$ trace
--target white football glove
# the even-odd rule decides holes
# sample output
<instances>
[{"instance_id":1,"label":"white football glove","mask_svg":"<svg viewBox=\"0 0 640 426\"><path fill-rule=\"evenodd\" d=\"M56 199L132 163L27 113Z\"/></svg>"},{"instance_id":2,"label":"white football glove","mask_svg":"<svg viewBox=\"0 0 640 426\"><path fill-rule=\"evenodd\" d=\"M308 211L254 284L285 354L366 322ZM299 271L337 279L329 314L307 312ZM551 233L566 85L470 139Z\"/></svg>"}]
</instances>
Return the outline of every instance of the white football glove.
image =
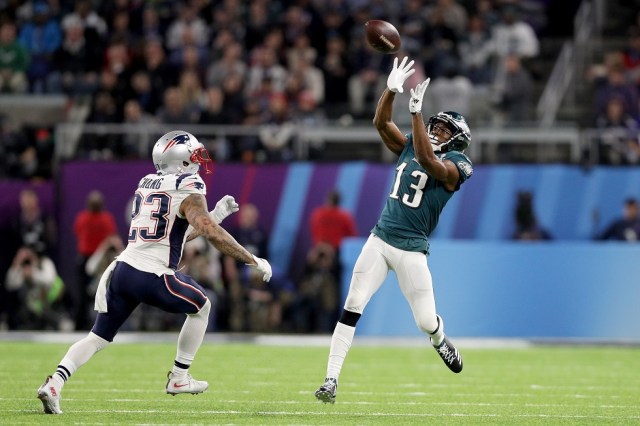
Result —
<instances>
[{"instance_id":1,"label":"white football glove","mask_svg":"<svg viewBox=\"0 0 640 426\"><path fill-rule=\"evenodd\" d=\"M397 57L394 59L393 68L387 79L387 86L390 91L396 93L396 92L403 93L403 85L407 78L412 75L416 71L412 67L414 63L414 60L412 60L407 64L408 57L405 56L398 67L398 59Z\"/></svg>"},{"instance_id":2,"label":"white football glove","mask_svg":"<svg viewBox=\"0 0 640 426\"><path fill-rule=\"evenodd\" d=\"M225 218L239 210L239 206L236 202L233 196L225 195L216 204L214 209L210 213L210 215L216 223L216 224L220 224Z\"/></svg>"},{"instance_id":3,"label":"white football glove","mask_svg":"<svg viewBox=\"0 0 640 426\"><path fill-rule=\"evenodd\" d=\"M252 255L256 265L248 265L255 269L259 272L263 274L262 281L268 282L272 275L272 270L271 266L267 260L256 256Z\"/></svg>"},{"instance_id":4,"label":"white football glove","mask_svg":"<svg viewBox=\"0 0 640 426\"><path fill-rule=\"evenodd\" d=\"M411 96L409 106L409 110L411 114L422 113L422 106L423 98L430 81L430 78L427 78L425 81L417 85L414 89L410 89Z\"/></svg>"}]
</instances>

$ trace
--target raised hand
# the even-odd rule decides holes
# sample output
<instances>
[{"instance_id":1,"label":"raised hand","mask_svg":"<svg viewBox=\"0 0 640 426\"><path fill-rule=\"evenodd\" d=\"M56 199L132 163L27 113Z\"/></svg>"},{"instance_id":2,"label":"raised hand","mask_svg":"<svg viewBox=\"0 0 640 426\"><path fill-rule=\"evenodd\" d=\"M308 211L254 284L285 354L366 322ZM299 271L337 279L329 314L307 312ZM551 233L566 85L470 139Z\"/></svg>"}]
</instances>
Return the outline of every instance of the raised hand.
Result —
<instances>
[{"instance_id":1,"label":"raised hand","mask_svg":"<svg viewBox=\"0 0 640 426\"><path fill-rule=\"evenodd\" d=\"M430 78L427 78L425 81L417 85L414 89L410 89L411 96L409 106L409 110L411 114L422 113L422 106L423 98L430 81Z\"/></svg>"},{"instance_id":2,"label":"raised hand","mask_svg":"<svg viewBox=\"0 0 640 426\"><path fill-rule=\"evenodd\" d=\"M412 75L416 70L412 68L415 60L412 60L407 64L408 57L404 57L399 66L398 63L398 58L396 57L393 64L393 68L388 77L387 82L387 86L389 90L395 93L398 92L403 94L403 85L407 78Z\"/></svg>"},{"instance_id":3,"label":"raised hand","mask_svg":"<svg viewBox=\"0 0 640 426\"><path fill-rule=\"evenodd\" d=\"M225 195L216 204L214 209L210 213L211 216L218 225L227 217L235 212L239 211L239 206L236 202L233 196Z\"/></svg>"}]
</instances>

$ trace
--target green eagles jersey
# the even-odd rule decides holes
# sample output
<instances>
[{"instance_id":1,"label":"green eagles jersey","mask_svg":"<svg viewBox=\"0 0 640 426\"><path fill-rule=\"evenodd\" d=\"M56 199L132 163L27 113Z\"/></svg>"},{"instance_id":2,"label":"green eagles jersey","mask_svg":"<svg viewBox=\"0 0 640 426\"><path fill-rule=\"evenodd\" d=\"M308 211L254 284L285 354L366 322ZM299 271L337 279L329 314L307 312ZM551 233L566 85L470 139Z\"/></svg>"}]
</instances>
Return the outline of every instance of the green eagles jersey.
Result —
<instances>
[{"instance_id":1,"label":"green eagles jersey","mask_svg":"<svg viewBox=\"0 0 640 426\"><path fill-rule=\"evenodd\" d=\"M419 251L428 254L429 248L428 238L437 225L441 211L454 193L447 190L442 183L429 175L416 159L413 143L413 137L409 133L407 142L397 162L396 172L390 193L378 222L371 231L387 243L402 250L411 251ZM473 174L473 168L470 159L463 153L455 151L444 153L435 153L440 159L452 161L458 169L460 177L456 190Z\"/></svg>"}]
</instances>

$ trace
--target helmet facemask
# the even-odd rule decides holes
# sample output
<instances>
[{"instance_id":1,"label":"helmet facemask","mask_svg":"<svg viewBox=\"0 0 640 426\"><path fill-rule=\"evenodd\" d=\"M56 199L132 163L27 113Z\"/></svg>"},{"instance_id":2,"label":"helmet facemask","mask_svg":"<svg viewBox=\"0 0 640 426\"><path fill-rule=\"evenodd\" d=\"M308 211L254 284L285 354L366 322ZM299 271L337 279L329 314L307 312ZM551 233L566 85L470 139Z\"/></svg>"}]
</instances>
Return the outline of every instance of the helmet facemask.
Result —
<instances>
[{"instance_id":1,"label":"helmet facemask","mask_svg":"<svg viewBox=\"0 0 640 426\"><path fill-rule=\"evenodd\" d=\"M450 141L453 135L453 132L449 125L445 121L441 120L429 120L429 124L427 126L427 133L434 152L446 152L447 143Z\"/></svg>"},{"instance_id":2,"label":"helmet facemask","mask_svg":"<svg viewBox=\"0 0 640 426\"><path fill-rule=\"evenodd\" d=\"M442 152L457 151L462 152L469 146L471 139L471 134L467 123L463 116L453 111L441 112L429 118L426 129L434 152Z\"/></svg>"},{"instance_id":3,"label":"helmet facemask","mask_svg":"<svg viewBox=\"0 0 640 426\"><path fill-rule=\"evenodd\" d=\"M204 174L209 174L213 172L209 168L209 163L213 162L209 155L208 151L202 146L193 151L190 157L190 161L193 163L204 166Z\"/></svg>"}]
</instances>

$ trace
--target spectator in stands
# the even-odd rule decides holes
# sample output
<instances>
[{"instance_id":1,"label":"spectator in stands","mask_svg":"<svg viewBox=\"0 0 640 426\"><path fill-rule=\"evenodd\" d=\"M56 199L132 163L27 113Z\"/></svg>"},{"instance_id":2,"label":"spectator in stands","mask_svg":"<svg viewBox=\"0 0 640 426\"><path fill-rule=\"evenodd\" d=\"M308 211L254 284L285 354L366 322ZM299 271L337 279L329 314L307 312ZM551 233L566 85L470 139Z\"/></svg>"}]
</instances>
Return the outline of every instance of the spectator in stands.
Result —
<instances>
[{"instance_id":1,"label":"spectator in stands","mask_svg":"<svg viewBox=\"0 0 640 426\"><path fill-rule=\"evenodd\" d=\"M166 36L166 46L170 51L179 48L183 45L185 40L189 40L199 47L205 47L208 42L209 30L206 23L197 13L197 9L190 3L180 3L178 7L178 15L175 19L169 26Z\"/></svg>"},{"instance_id":2,"label":"spectator in stands","mask_svg":"<svg viewBox=\"0 0 640 426\"><path fill-rule=\"evenodd\" d=\"M325 87L324 97L325 101L325 110L328 116L337 117L347 112L349 99L348 94L348 84L350 73L351 73L349 60L344 39L338 36L332 36L327 40L326 47L326 54L321 60L320 65L324 75Z\"/></svg>"},{"instance_id":3,"label":"spectator in stands","mask_svg":"<svg viewBox=\"0 0 640 426\"><path fill-rule=\"evenodd\" d=\"M624 68L618 64L608 68L606 81L602 84L596 87L594 98L594 118L605 114L608 102L612 98L616 97L622 100L624 107L624 113L634 117L638 117L639 108L638 104L639 100L639 94L638 89L635 84L632 84L627 81Z\"/></svg>"},{"instance_id":4,"label":"spectator in stands","mask_svg":"<svg viewBox=\"0 0 640 426\"><path fill-rule=\"evenodd\" d=\"M307 51L299 50L297 55L290 55L289 76L289 81L293 78L299 79L301 86L301 90L296 94L296 98L303 91L310 93L317 105L321 105L324 101L325 87L324 75L320 69L314 65L314 55ZM295 102L298 99L289 99Z\"/></svg>"},{"instance_id":5,"label":"spectator in stands","mask_svg":"<svg viewBox=\"0 0 640 426\"><path fill-rule=\"evenodd\" d=\"M11 236L8 240L14 242L14 250L18 247L32 247L38 252L51 257L55 254L56 229L56 225L53 217L42 212L38 195L33 189L28 188L21 191L19 195L19 200L20 210L19 215L11 222Z\"/></svg>"},{"instance_id":6,"label":"spectator in stands","mask_svg":"<svg viewBox=\"0 0 640 426\"><path fill-rule=\"evenodd\" d=\"M259 131L259 136L263 153L267 157L259 160L265 160L273 162L292 161L294 157L293 147L293 143L295 131L295 126L291 119L289 104L284 94L276 93L269 100L266 113Z\"/></svg>"},{"instance_id":7,"label":"spectator in stands","mask_svg":"<svg viewBox=\"0 0 640 426\"><path fill-rule=\"evenodd\" d=\"M85 210L78 213L74 220L74 233L77 239L78 258L77 263L77 277L73 285L69 289L70 303L76 330L84 330L91 326L89 315L92 299L88 291L91 284L91 278L86 271L87 262L106 238L117 234L117 228L113 215L105 209L103 193L94 189L87 196Z\"/></svg>"},{"instance_id":8,"label":"spectator in stands","mask_svg":"<svg viewBox=\"0 0 640 426\"><path fill-rule=\"evenodd\" d=\"M458 44L458 51L460 58L463 72L471 81L475 85L484 85L489 84L492 80L492 62L493 48L489 31L487 30L485 22L480 15L474 15L469 19L468 28Z\"/></svg>"},{"instance_id":9,"label":"spectator in stands","mask_svg":"<svg viewBox=\"0 0 640 426\"><path fill-rule=\"evenodd\" d=\"M103 69L111 72L119 79L126 81L130 78L131 72L131 53L125 39L118 39L116 38L111 41L106 48L104 61L103 65Z\"/></svg>"},{"instance_id":10,"label":"spectator in stands","mask_svg":"<svg viewBox=\"0 0 640 426\"><path fill-rule=\"evenodd\" d=\"M334 190L328 193L324 205L316 207L311 213L310 224L313 246L317 245L321 243L328 243L334 250L338 251L343 238L357 235L357 228L354 219L350 212L340 207L341 196L338 191Z\"/></svg>"},{"instance_id":11,"label":"spectator in stands","mask_svg":"<svg viewBox=\"0 0 640 426\"><path fill-rule=\"evenodd\" d=\"M534 58L538 57L540 49L538 37L533 28L528 23L521 19L517 4L507 4L502 7L501 20L492 28L492 33L491 42L493 46L495 57L495 71L493 83L493 90L496 95L496 100L499 102L502 96L506 91L508 68L514 65L512 57L518 57L524 68L529 69Z\"/></svg>"},{"instance_id":12,"label":"spectator in stands","mask_svg":"<svg viewBox=\"0 0 640 426\"><path fill-rule=\"evenodd\" d=\"M124 156L122 140L119 135L112 133L105 133L101 134L92 134L86 137L80 150L89 158L95 160L103 159L110 160ZM121 122L122 117L118 102L112 93L103 86L100 91L95 93L87 122L92 123L116 123ZM111 73L105 70L102 74L103 82L116 77Z\"/></svg>"},{"instance_id":13,"label":"spectator in stands","mask_svg":"<svg viewBox=\"0 0 640 426\"><path fill-rule=\"evenodd\" d=\"M308 266L311 266L311 270L316 270L314 266L318 266L316 259L322 266L321 270L324 270L326 261L330 258L334 262L330 264L330 270L333 276L335 283L339 283L341 278L341 271L339 258L340 252L340 246L344 238L357 235L357 227L352 214L344 208L340 207L341 199L341 194L336 190L332 190L327 195L324 204L315 208L311 213L310 222L310 228L312 239L312 244L311 251L314 251L316 247L322 244L327 244L330 246L332 253L325 249L320 249L321 253L310 253L307 258L311 259ZM322 253L324 257L316 258Z\"/></svg>"},{"instance_id":14,"label":"spectator in stands","mask_svg":"<svg viewBox=\"0 0 640 426\"><path fill-rule=\"evenodd\" d=\"M528 191L521 191L517 193L517 202L514 211L515 226L516 228L512 238L515 240L524 240L528 241L543 240L552 240L551 234L539 224L533 203L533 194Z\"/></svg>"},{"instance_id":15,"label":"spectator in stands","mask_svg":"<svg viewBox=\"0 0 640 426\"><path fill-rule=\"evenodd\" d=\"M218 60L217 58L208 66L206 73L206 82L208 87L215 86L221 86L227 75L234 73L244 77L247 71L247 66L242 57L243 53L242 45L234 40L224 47L222 55Z\"/></svg>"},{"instance_id":16,"label":"spectator in stands","mask_svg":"<svg viewBox=\"0 0 640 426\"><path fill-rule=\"evenodd\" d=\"M39 2L33 4L33 17L31 21L26 23L20 28L19 41L28 51L30 58L30 62L27 74L29 81L31 93L42 93L47 91L46 83L47 77L52 70L54 52L58 49L62 42L62 32L59 23L50 16L50 8L48 4Z\"/></svg>"},{"instance_id":17,"label":"spectator in stands","mask_svg":"<svg viewBox=\"0 0 640 426\"><path fill-rule=\"evenodd\" d=\"M151 37L145 40L142 60L134 66L134 69L147 72L151 83L152 90L153 94L161 99L166 88L175 83L173 76L173 71L168 61L162 42L162 38Z\"/></svg>"},{"instance_id":18,"label":"spectator in stands","mask_svg":"<svg viewBox=\"0 0 640 426\"><path fill-rule=\"evenodd\" d=\"M232 331L248 331L253 328L250 322L252 303L262 301L270 302L274 300L270 288L263 286L254 289L252 274L247 266L226 255L223 260L224 273L227 283L229 298L229 324ZM229 230L230 234L253 255L268 259L268 234L259 223L259 211L256 206L250 203L241 205L238 215L238 224ZM258 308L262 303L255 303L254 307Z\"/></svg>"},{"instance_id":19,"label":"spectator in stands","mask_svg":"<svg viewBox=\"0 0 640 426\"><path fill-rule=\"evenodd\" d=\"M230 118L229 124L240 124L244 122L245 98L243 94L245 89L244 80L240 74L232 73L226 77L223 83L222 88L224 96L224 107Z\"/></svg>"},{"instance_id":20,"label":"spectator in stands","mask_svg":"<svg viewBox=\"0 0 640 426\"><path fill-rule=\"evenodd\" d=\"M423 43L428 46L426 51L427 55L424 61L424 65L427 73L432 78L437 78L443 74L447 63L458 60L458 44L460 36L455 28L445 18L445 10L441 7L434 7L429 10L428 17L428 24L425 29Z\"/></svg>"},{"instance_id":21,"label":"spectator in stands","mask_svg":"<svg viewBox=\"0 0 640 426\"><path fill-rule=\"evenodd\" d=\"M309 63L313 65L318 61L318 49L311 45L311 40L309 34L300 34L293 42L292 46L286 49L285 55L286 59L286 64L289 69L295 68L299 58L303 58L308 59Z\"/></svg>"},{"instance_id":22,"label":"spectator in stands","mask_svg":"<svg viewBox=\"0 0 640 426\"><path fill-rule=\"evenodd\" d=\"M142 21L140 33L141 33L141 38L145 40L152 39L160 39L166 30L163 25L159 16L158 7L154 5L145 5L145 6L142 12Z\"/></svg>"},{"instance_id":23,"label":"spectator in stands","mask_svg":"<svg viewBox=\"0 0 640 426\"><path fill-rule=\"evenodd\" d=\"M429 18L431 14L436 12L441 14L443 21L447 27L453 29L458 37L462 36L465 32L467 27L468 15L466 9L455 0L437 0L432 8L427 9L427 17Z\"/></svg>"},{"instance_id":24,"label":"spectator in stands","mask_svg":"<svg viewBox=\"0 0 640 426\"><path fill-rule=\"evenodd\" d=\"M156 90L154 90L149 73L144 70L138 70L131 75L130 86L127 91L126 96L126 100L135 100L145 113L153 115L156 113L162 102L161 93ZM126 114L126 104L125 106L125 116Z\"/></svg>"},{"instance_id":25,"label":"spectator in stands","mask_svg":"<svg viewBox=\"0 0 640 426\"><path fill-rule=\"evenodd\" d=\"M86 95L95 91L98 85L98 73L101 63L101 50L90 44L85 36L83 22L78 18L68 19L64 31L63 42L54 53L52 71L49 75L47 85L50 92L59 93L64 93L70 96Z\"/></svg>"},{"instance_id":26,"label":"spectator in stands","mask_svg":"<svg viewBox=\"0 0 640 426\"><path fill-rule=\"evenodd\" d=\"M357 33L352 36L352 40L349 50L350 54L349 59L351 66L351 73L348 82L349 106L351 114L358 118L371 115L367 109L367 105L375 104L374 99L377 93L381 92L385 86L386 82L386 75L381 71L389 68L390 59L391 55L381 55L371 51L371 49L364 41L364 35Z\"/></svg>"},{"instance_id":27,"label":"spectator in stands","mask_svg":"<svg viewBox=\"0 0 640 426\"><path fill-rule=\"evenodd\" d=\"M8 324L10 329L33 330L58 330L62 325L63 318L61 301L64 288L64 284L57 272L54 262L43 253L32 246L23 246L18 251L7 273L5 284L9 301Z\"/></svg>"},{"instance_id":28,"label":"spectator in stands","mask_svg":"<svg viewBox=\"0 0 640 426\"><path fill-rule=\"evenodd\" d=\"M158 110L156 114L158 121L164 124L177 124L182 125L190 123L195 123L199 117L199 112L191 110L186 106L184 96L179 87L168 87L164 93L164 98L163 105Z\"/></svg>"},{"instance_id":29,"label":"spectator in stands","mask_svg":"<svg viewBox=\"0 0 640 426\"><path fill-rule=\"evenodd\" d=\"M596 122L596 126L600 131L598 141L598 156L600 164L619 165L624 164L629 165L638 164L640 161L640 147L638 137L638 132L639 128L638 123L631 115L624 110L624 101L620 98L616 97L612 97L607 104L605 113L597 117Z\"/></svg>"},{"instance_id":30,"label":"spectator in stands","mask_svg":"<svg viewBox=\"0 0 640 426\"><path fill-rule=\"evenodd\" d=\"M125 9L115 10L111 17L110 22L109 34L111 39L121 40L132 50L138 47L137 46L138 36L133 32L131 21L131 11Z\"/></svg>"},{"instance_id":31,"label":"spectator in stands","mask_svg":"<svg viewBox=\"0 0 640 426\"><path fill-rule=\"evenodd\" d=\"M185 71L190 71L196 73L200 81L204 82L206 73L207 64L209 60L209 50L204 47L200 47L196 45L190 40L185 40L184 44L181 47L170 52L169 58L169 62L172 67L172 72L177 80L179 80L181 74Z\"/></svg>"},{"instance_id":32,"label":"spectator in stands","mask_svg":"<svg viewBox=\"0 0 640 426\"><path fill-rule=\"evenodd\" d=\"M422 56L422 52L429 48L424 45L423 39L425 30L424 19L425 11L427 7L422 0L407 0L402 8L398 12L398 17L396 23L397 28L402 36L402 45L403 49L415 56Z\"/></svg>"},{"instance_id":33,"label":"spectator in stands","mask_svg":"<svg viewBox=\"0 0 640 426\"><path fill-rule=\"evenodd\" d=\"M228 112L224 107L224 94L221 88L215 85L207 87L202 104L199 120L199 124L214 124L225 125L230 123Z\"/></svg>"},{"instance_id":34,"label":"spectator in stands","mask_svg":"<svg viewBox=\"0 0 640 426\"><path fill-rule=\"evenodd\" d=\"M138 101L133 98L125 102L124 111L124 124L128 124L140 126L145 126L146 130L135 132L127 133L123 135L123 153L125 159L133 158L137 159L146 157L147 153L151 151L151 144L156 141L153 135L152 129L157 123L154 116L144 111Z\"/></svg>"},{"instance_id":35,"label":"spectator in stands","mask_svg":"<svg viewBox=\"0 0 640 426\"><path fill-rule=\"evenodd\" d=\"M612 221L601 234L597 236L597 240L614 240L632 242L634 243L639 241L640 235L640 216L638 202L635 198L627 198L624 203L622 217Z\"/></svg>"},{"instance_id":36,"label":"spectator in stands","mask_svg":"<svg viewBox=\"0 0 640 426\"><path fill-rule=\"evenodd\" d=\"M460 73L460 69L458 61L449 58L442 66L443 74L433 79L430 85L431 110L440 111L453 110L465 116L471 115L471 99L473 95L473 85L470 79Z\"/></svg>"},{"instance_id":37,"label":"spectator in stands","mask_svg":"<svg viewBox=\"0 0 640 426\"><path fill-rule=\"evenodd\" d=\"M64 16L61 23L62 28L66 30L67 26L80 20L85 31L85 35L90 41L91 46L105 41L108 36L108 27L106 21L93 9L92 0L75 0L74 11Z\"/></svg>"},{"instance_id":38,"label":"spectator in stands","mask_svg":"<svg viewBox=\"0 0 640 426\"><path fill-rule=\"evenodd\" d=\"M330 333L338 319L339 309L339 281L335 273L335 266L339 261L336 257L336 251L332 245L322 242L313 246L307 254L306 264L303 277L298 286L293 303L291 307L294 331L300 333Z\"/></svg>"},{"instance_id":39,"label":"spectator in stands","mask_svg":"<svg viewBox=\"0 0 640 426\"><path fill-rule=\"evenodd\" d=\"M23 93L27 91L28 87L27 71L29 64L29 57L27 49L16 39L17 31L15 23L9 21L5 21L0 24L0 93Z\"/></svg>"},{"instance_id":40,"label":"spectator in stands","mask_svg":"<svg viewBox=\"0 0 640 426\"><path fill-rule=\"evenodd\" d=\"M534 87L534 83L530 73L527 69L523 67L520 58L514 55L507 55L504 59L504 79L496 88L495 94L498 109L501 113L504 121L509 124L524 123L532 119L532 100Z\"/></svg>"},{"instance_id":41,"label":"spectator in stands","mask_svg":"<svg viewBox=\"0 0 640 426\"><path fill-rule=\"evenodd\" d=\"M624 65L629 81L634 82L636 86L640 86L640 28L633 27L630 31L626 47L622 51Z\"/></svg>"},{"instance_id":42,"label":"spectator in stands","mask_svg":"<svg viewBox=\"0 0 640 426\"><path fill-rule=\"evenodd\" d=\"M301 35L310 33L309 29L312 23L313 15L307 10L301 6L296 4L293 4L284 11L283 21L285 29L285 39L288 44L293 44L296 39Z\"/></svg>"},{"instance_id":43,"label":"spectator in stands","mask_svg":"<svg viewBox=\"0 0 640 426\"><path fill-rule=\"evenodd\" d=\"M501 59L511 55L515 55L521 58L533 58L539 56L539 42L538 37L533 29L528 23L521 19L517 5L506 3L503 7L500 22L496 23L492 30L492 40L496 55Z\"/></svg>"},{"instance_id":44,"label":"spectator in stands","mask_svg":"<svg viewBox=\"0 0 640 426\"><path fill-rule=\"evenodd\" d=\"M282 66L277 60L277 52L261 44L252 51L248 70L246 88L246 93L250 94L259 89L265 79L270 81L274 91L280 93L284 92L288 73L287 69Z\"/></svg>"},{"instance_id":45,"label":"spectator in stands","mask_svg":"<svg viewBox=\"0 0 640 426\"><path fill-rule=\"evenodd\" d=\"M87 290L90 299L94 298L101 277L103 273L112 261L124 250L124 246L119 236L114 234L103 239L91 256L88 257L85 266L85 270L86 274L89 279Z\"/></svg>"},{"instance_id":46,"label":"spectator in stands","mask_svg":"<svg viewBox=\"0 0 640 426\"><path fill-rule=\"evenodd\" d=\"M180 74L178 84L177 86L181 93L185 108L190 118L190 122L197 122L200 116L203 93L203 89L201 81L196 71L191 69L185 69Z\"/></svg>"},{"instance_id":47,"label":"spectator in stands","mask_svg":"<svg viewBox=\"0 0 640 426\"><path fill-rule=\"evenodd\" d=\"M16 127L14 123L10 122L6 116L0 114L0 137L2 141L0 144L0 177L19 179L24 179L28 178L23 172L23 168L21 162L21 155L28 145L25 133Z\"/></svg>"}]
</instances>

